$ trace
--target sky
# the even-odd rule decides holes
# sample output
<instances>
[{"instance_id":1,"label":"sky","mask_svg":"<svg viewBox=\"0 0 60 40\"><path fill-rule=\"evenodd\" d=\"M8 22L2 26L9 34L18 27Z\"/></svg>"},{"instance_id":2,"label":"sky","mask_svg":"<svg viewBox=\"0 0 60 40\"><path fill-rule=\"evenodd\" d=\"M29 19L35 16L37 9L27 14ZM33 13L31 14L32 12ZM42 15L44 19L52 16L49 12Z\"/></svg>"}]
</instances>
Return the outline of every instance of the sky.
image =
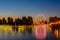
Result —
<instances>
[{"instance_id":1,"label":"sky","mask_svg":"<svg viewBox=\"0 0 60 40\"><path fill-rule=\"evenodd\" d=\"M56 16L60 17L60 0L0 0L0 16L33 16L37 14L43 14L48 17L52 16Z\"/></svg>"}]
</instances>

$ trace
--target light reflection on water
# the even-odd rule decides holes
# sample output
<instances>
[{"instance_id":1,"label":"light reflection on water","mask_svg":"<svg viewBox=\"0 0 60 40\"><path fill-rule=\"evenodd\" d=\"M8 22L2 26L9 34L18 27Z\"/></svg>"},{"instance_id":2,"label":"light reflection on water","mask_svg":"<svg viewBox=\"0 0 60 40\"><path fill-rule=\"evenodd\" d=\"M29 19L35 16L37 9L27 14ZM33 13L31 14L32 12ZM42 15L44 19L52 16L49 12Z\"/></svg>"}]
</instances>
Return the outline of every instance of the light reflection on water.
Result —
<instances>
[{"instance_id":1,"label":"light reflection on water","mask_svg":"<svg viewBox=\"0 0 60 40\"><path fill-rule=\"evenodd\" d=\"M30 34L27 32L15 32L13 31L11 32L7 30L8 31L0 30L0 40L25 40L23 39L28 40L26 39L31 40L33 37L33 40L35 40L34 34L32 34L34 33Z\"/></svg>"},{"instance_id":2,"label":"light reflection on water","mask_svg":"<svg viewBox=\"0 0 60 40\"><path fill-rule=\"evenodd\" d=\"M4 29L5 30L1 29L0 30L0 40L37 40L35 37L34 32L30 33L26 32L16 32ZM45 40L55 40L54 35L53 34L48 31L50 30L47 30L47 39Z\"/></svg>"}]
</instances>

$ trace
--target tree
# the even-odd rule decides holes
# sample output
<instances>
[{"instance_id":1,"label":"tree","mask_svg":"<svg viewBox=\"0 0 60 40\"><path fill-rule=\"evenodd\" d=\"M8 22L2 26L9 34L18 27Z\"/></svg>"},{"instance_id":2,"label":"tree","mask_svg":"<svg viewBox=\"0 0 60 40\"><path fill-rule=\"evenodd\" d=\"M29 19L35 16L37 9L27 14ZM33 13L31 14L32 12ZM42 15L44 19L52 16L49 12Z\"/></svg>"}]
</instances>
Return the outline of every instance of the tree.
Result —
<instances>
[{"instance_id":1,"label":"tree","mask_svg":"<svg viewBox=\"0 0 60 40\"><path fill-rule=\"evenodd\" d=\"M45 24L47 24L47 21L45 21Z\"/></svg>"},{"instance_id":2,"label":"tree","mask_svg":"<svg viewBox=\"0 0 60 40\"><path fill-rule=\"evenodd\" d=\"M5 18L2 18L2 23L5 24L6 24L6 22Z\"/></svg>"},{"instance_id":3,"label":"tree","mask_svg":"<svg viewBox=\"0 0 60 40\"><path fill-rule=\"evenodd\" d=\"M60 20L60 18L57 19Z\"/></svg>"},{"instance_id":4,"label":"tree","mask_svg":"<svg viewBox=\"0 0 60 40\"><path fill-rule=\"evenodd\" d=\"M2 25L2 20L0 18L0 25Z\"/></svg>"},{"instance_id":5,"label":"tree","mask_svg":"<svg viewBox=\"0 0 60 40\"><path fill-rule=\"evenodd\" d=\"M13 18L9 17L8 18L8 24L11 25L13 24Z\"/></svg>"},{"instance_id":6,"label":"tree","mask_svg":"<svg viewBox=\"0 0 60 40\"><path fill-rule=\"evenodd\" d=\"M32 25L33 23L33 18L30 16L28 16L27 21L27 25Z\"/></svg>"},{"instance_id":7,"label":"tree","mask_svg":"<svg viewBox=\"0 0 60 40\"><path fill-rule=\"evenodd\" d=\"M22 24L25 25L26 25L27 20L26 16L23 16L22 19Z\"/></svg>"},{"instance_id":8,"label":"tree","mask_svg":"<svg viewBox=\"0 0 60 40\"><path fill-rule=\"evenodd\" d=\"M17 25L22 25L22 20L19 18L15 19L16 26Z\"/></svg>"},{"instance_id":9,"label":"tree","mask_svg":"<svg viewBox=\"0 0 60 40\"><path fill-rule=\"evenodd\" d=\"M58 19L58 17L56 15L54 18L54 21L57 21Z\"/></svg>"},{"instance_id":10,"label":"tree","mask_svg":"<svg viewBox=\"0 0 60 40\"><path fill-rule=\"evenodd\" d=\"M51 22L49 23L54 22L54 17L49 17L49 22Z\"/></svg>"}]
</instances>

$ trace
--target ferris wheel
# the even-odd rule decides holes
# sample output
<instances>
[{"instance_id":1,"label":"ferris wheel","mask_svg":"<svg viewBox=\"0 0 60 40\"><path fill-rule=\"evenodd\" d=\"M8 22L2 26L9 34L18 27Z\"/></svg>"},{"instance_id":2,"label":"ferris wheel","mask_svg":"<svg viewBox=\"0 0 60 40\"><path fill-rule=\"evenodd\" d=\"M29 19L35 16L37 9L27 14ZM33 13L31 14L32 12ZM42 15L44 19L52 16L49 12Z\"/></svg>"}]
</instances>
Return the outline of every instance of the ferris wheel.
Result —
<instances>
[{"instance_id":1,"label":"ferris wheel","mask_svg":"<svg viewBox=\"0 0 60 40\"><path fill-rule=\"evenodd\" d=\"M47 20L45 15L43 14L39 14L35 15L33 22L33 23L37 23L39 21L46 21Z\"/></svg>"},{"instance_id":2,"label":"ferris wheel","mask_svg":"<svg viewBox=\"0 0 60 40\"><path fill-rule=\"evenodd\" d=\"M45 25L39 26L36 25L35 31L36 37L37 39L41 38L42 39L46 37L46 26ZM46 20L46 18L44 14L37 14L35 17L35 22L39 23L37 21L38 18L40 21L44 20ZM41 19L42 20L40 20L40 19Z\"/></svg>"}]
</instances>

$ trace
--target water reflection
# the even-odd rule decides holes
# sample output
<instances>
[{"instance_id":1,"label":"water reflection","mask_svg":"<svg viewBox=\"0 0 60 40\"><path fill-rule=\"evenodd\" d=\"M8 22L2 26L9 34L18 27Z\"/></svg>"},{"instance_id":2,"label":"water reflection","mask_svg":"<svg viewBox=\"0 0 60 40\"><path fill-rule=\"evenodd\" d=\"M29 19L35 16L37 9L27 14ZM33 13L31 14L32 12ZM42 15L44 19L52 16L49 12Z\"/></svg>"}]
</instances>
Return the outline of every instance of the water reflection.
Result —
<instances>
[{"instance_id":1,"label":"water reflection","mask_svg":"<svg viewBox=\"0 0 60 40\"><path fill-rule=\"evenodd\" d=\"M8 28L8 29L4 27L4 29L0 29L0 40L37 40L35 37L35 36L34 32L30 32L26 31L25 32L21 32L17 31L19 32L12 31L12 29ZM50 33L49 29L47 32L47 36L45 40L57 40L59 39L56 39L55 35L52 33ZM41 40L41 39L40 38L40 40Z\"/></svg>"},{"instance_id":2,"label":"water reflection","mask_svg":"<svg viewBox=\"0 0 60 40\"><path fill-rule=\"evenodd\" d=\"M33 33L23 32L18 32L12 31L12 32L8 30L1 30L0 28L0 39L3 40L24 40L22 39L27 40L31 40L33 37L33 40L35 40Z\"/></svg>"}]
</instances>

